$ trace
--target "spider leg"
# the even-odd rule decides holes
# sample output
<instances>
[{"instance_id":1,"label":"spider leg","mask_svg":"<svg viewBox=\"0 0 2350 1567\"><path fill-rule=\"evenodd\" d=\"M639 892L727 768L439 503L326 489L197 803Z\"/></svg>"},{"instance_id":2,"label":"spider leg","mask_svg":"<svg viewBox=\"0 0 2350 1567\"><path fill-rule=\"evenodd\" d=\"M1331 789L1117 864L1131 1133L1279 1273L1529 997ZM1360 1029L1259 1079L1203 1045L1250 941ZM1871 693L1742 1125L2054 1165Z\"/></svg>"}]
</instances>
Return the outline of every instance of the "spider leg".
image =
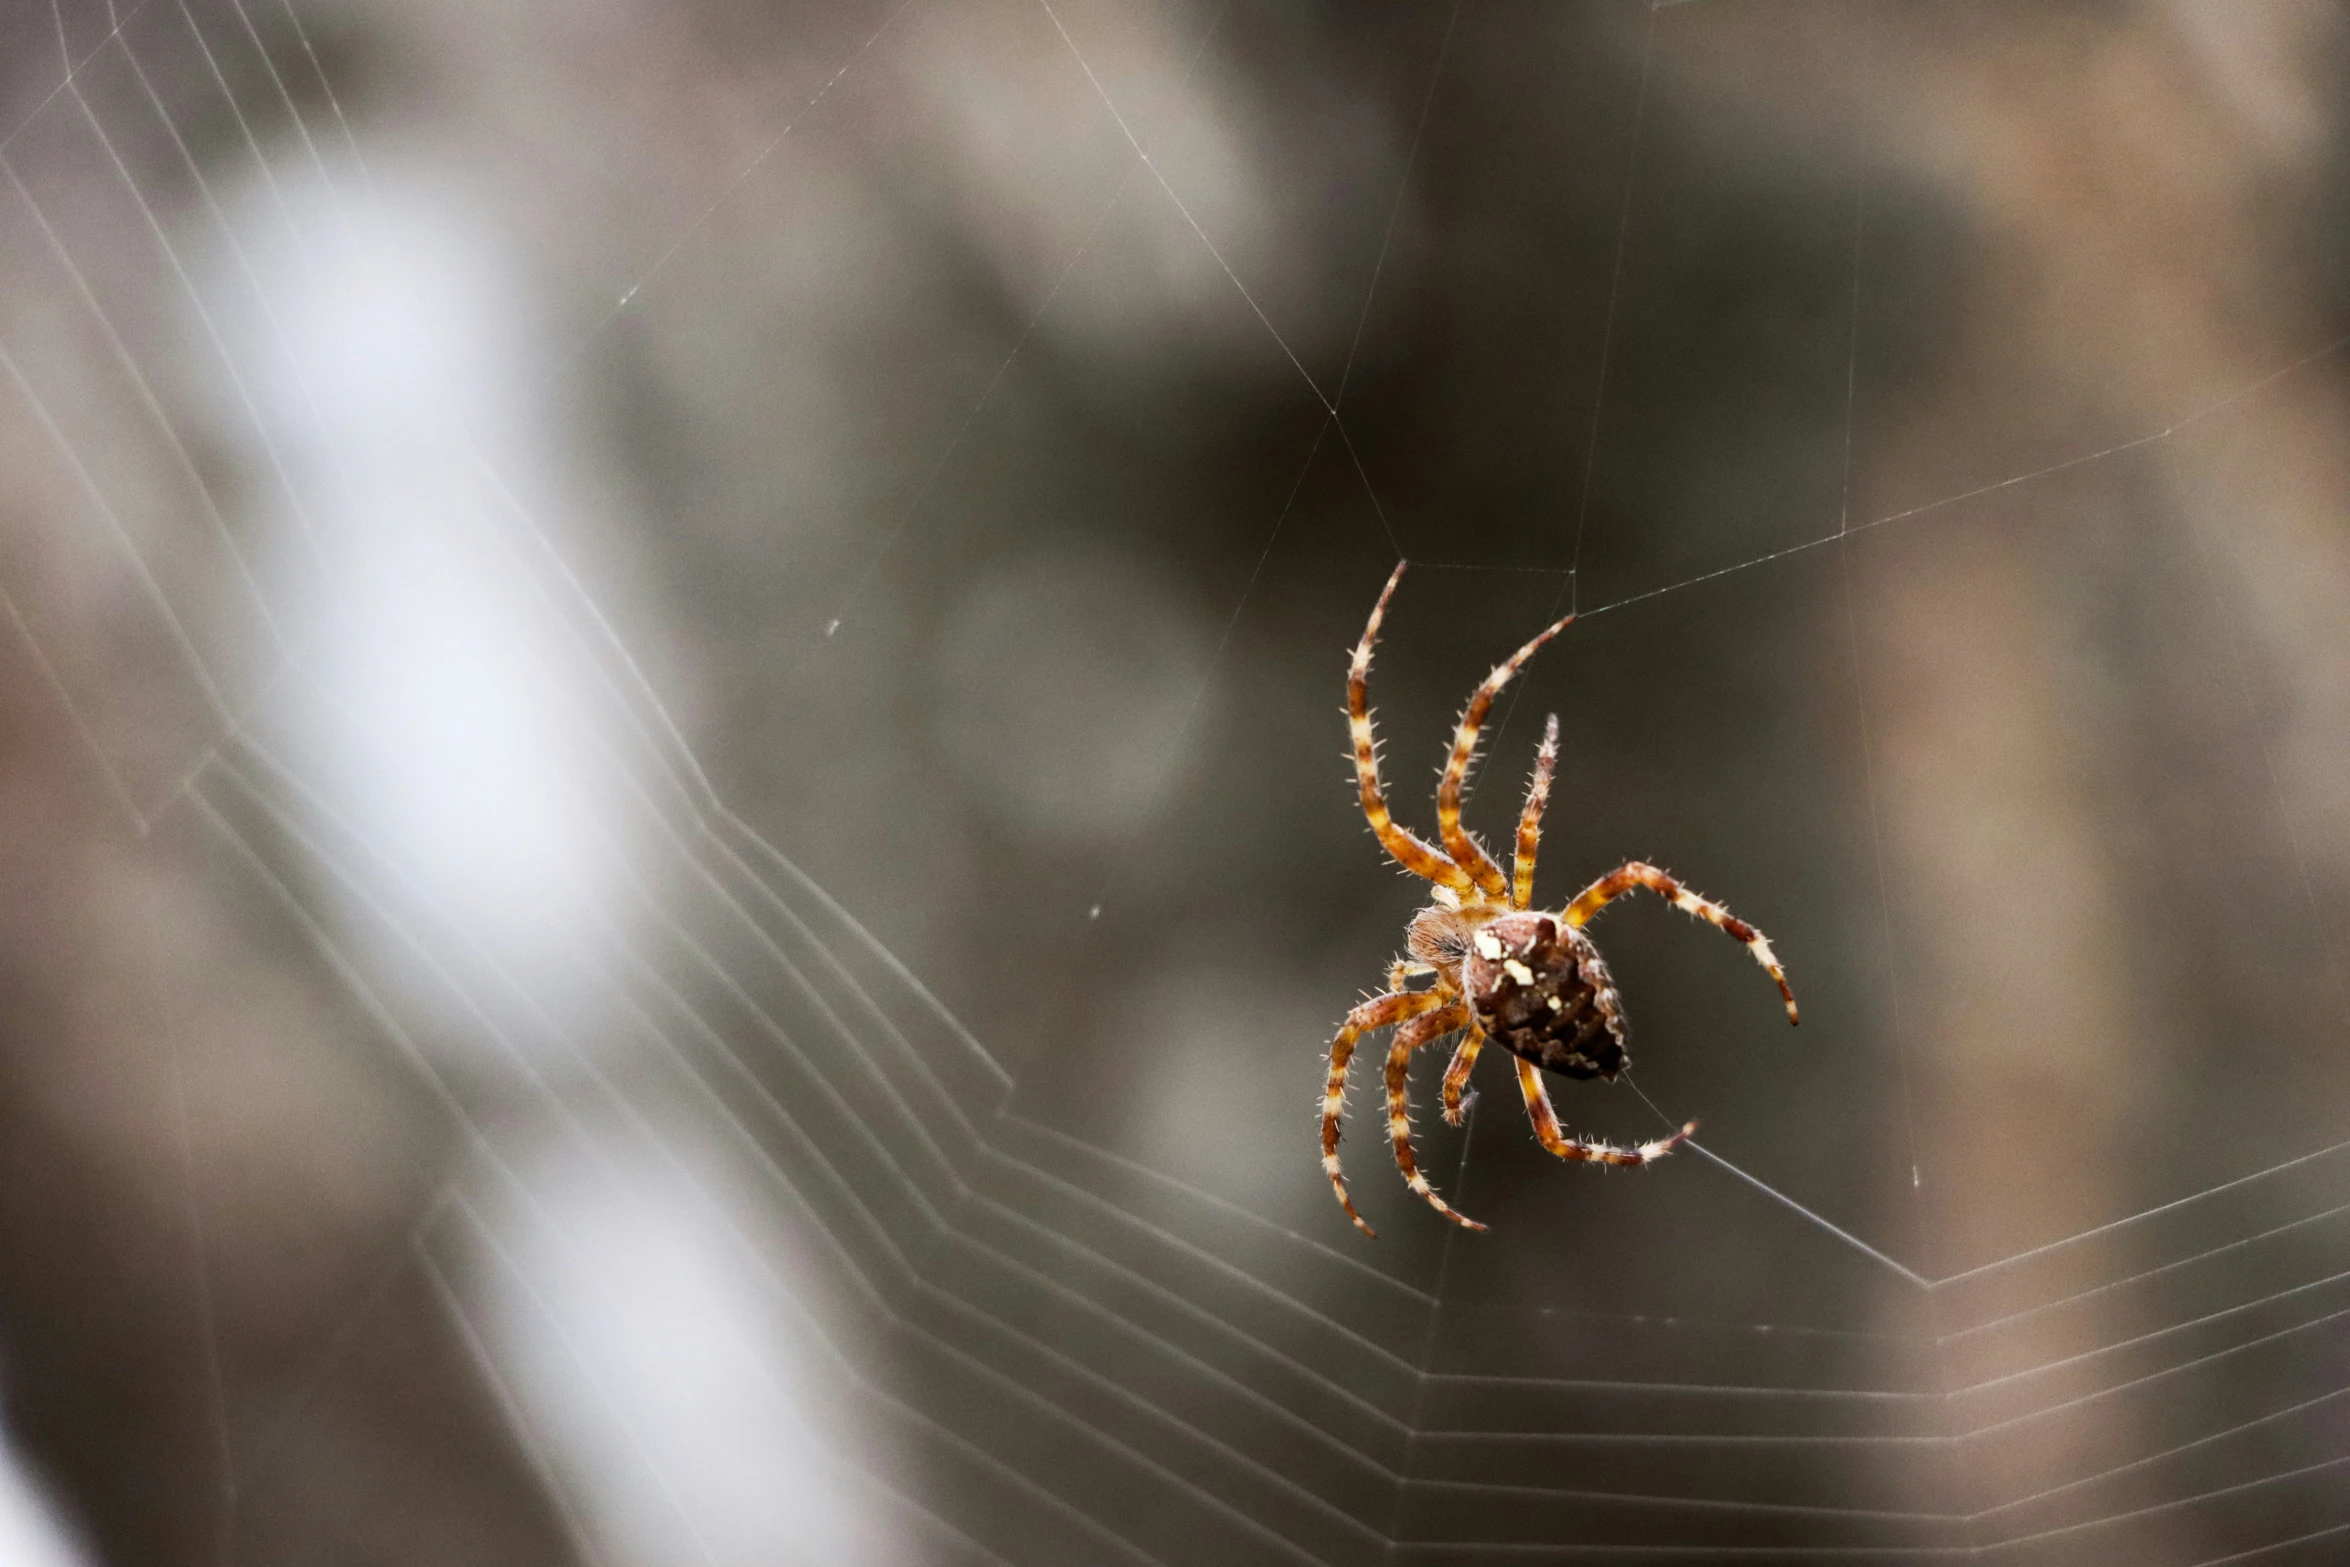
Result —
<instances>
[{"instance_id":1,"label":"spider leg","mask_svg":"<svg viewBox=\"0 0 2350 1567\"><path fill-rule=\"evenodd\" d=\"M1387 1059L1385 1075L1391 1133L1397 1163L1410 1188L1443 1215L1466 1228L1481 1231L1487 1227L1456 1212L1437 1195L1418 1168L1411 1140L1407 1098L1409 1059L1417 1048L1471 1021L1467 1005L1456 999L1448 1006L1397 1029Z\"/></svg>"},{"instance_id":2,"label":"spider leg","mask_svg":"<svg viewBox=\"0 0 2350 1567\"><path fill-rule=\"evenodd\" d=\"M1456 1051L1443 1078L1442 1089L1443 1116L1449 1125L1458 1126L1463 1123L1462 1092L1467 1083L1485 1038L1483 1031L1472 1018L1469 1029Z\"/></svg>"},{"instance_id":3,"label":"spider leg","mask_svg":"<svg viewBox=\"0 0 2350 1567\"><path fill-rule=\"evenodd\" d=\"M1470 874L1489 896L1502 900L1510 890L1498 865L1460 824L1462 795L1481 728L1497 693L1541 646L1572 622L1572 614L1541 632L1496 668L1473 693L1460 720L1451 754L1439 784L1437 800L1440 837L1453 860Z\"/></svg>"},{"instance_id":4,"label":"spider leg","mask_svg":"<svg viewBox=\"0 0 2350 1567\"><path fill-rule=\"evenodd\" d=\"M1344 1181L1338 1151L1347 1069L1361 1034L1414 1018L1444 1004L1446 998L1435 991L1389 993L1366 1001L1350 1011L1329 1050L1329 1067L1322 1109L1323 1166L1343 1207L1354 1224L1369 1237L1376 1234L1354 1209Z\"/></svg>"},{"instance_id":5,"label":"spider leg","mask_svg":"<svg viewBox=\"0 0 2350 1567\"><path fill-rule=\"evenodd\" d=\"M1616 897L1643 887L1670 901L1676 907L1719 928L1746 947L1777 983L1791 1024L1799 1022L1797 1005L1782 968L1763 934L1722 907L1685 887L1666 871L1634 860L1598 879L1577 896L1562 915L1569 926L1582 927Z\"/></svg>"},{"instance_id":6,"label":"spider leg","mask_svg":"<svg viewBox=\"0 0 2350 1567\"><path fill-rule=\"evenodd\" d=\"M1438 849L1394 822L1384 799L1378 769L1375 737L1366 688L1372 650L1383 615L1405 569L1399 562L1377 602L1351 660L1348 679L1348 713L1362 809L1380 843L1402 868L1427 880L1460 892L1474 888L1470 875Z\"/></svg>"},{"instance_id":7,"label":"spider leg","mask_svg":"<svg viewBox=\"0 0 2350 1567\"><path fill-rule=\"evenodd\" d=\"M1619 1148L1604 1142L1585 1142L1564 1134L1547 1094L1539 1069L1522 1057L1514 1057L1520 1084L1537 1140L1545 1150L1562 1159L1622 1166L1644 1165L1663 1157L1695 1130L1697 1122L1691 1121L1669 1137L1628 1148Z\"/></svg>"},{"instance_id":8,"label":"spider leg","mask_svg":"<svg viewBox=\"0 0 2350 1567\"><path fill-rule=\"evenodd\" d=\"M1538 751L1535 769L1517 829L1511 907L1522 910L1531 908L1541 820L1546 803L1557 758L1558 716L1554 713L1547 716L1543 740Z\"/></svg>"},{"instance_id":9,"label":"spider leg","mask_svg":"<svg viewBox=\"0 0 2350 1567\"><path fill-rule=\"evenodd\" d=\"M1388 975L1388 991L1398 993L1404 992L1409 979L1436 973L1435 965L1410 959L1398 958L1391 963Z\"/></svg>"}]
</instances>

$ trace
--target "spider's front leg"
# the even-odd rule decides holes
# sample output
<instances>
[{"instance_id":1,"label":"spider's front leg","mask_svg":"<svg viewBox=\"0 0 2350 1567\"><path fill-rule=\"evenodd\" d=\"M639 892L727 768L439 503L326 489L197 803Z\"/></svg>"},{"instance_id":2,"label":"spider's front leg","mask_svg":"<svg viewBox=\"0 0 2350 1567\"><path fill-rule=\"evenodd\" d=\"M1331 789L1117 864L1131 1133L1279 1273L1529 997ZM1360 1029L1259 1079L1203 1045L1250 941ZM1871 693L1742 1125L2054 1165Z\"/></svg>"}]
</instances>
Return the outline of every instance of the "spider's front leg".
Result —
<instances>
[{"instance_id":1,"label":"spider's front leg","mask_svg":"<svg viewBox=\"0 0 2350 1567\"><path fill-rule=\"evenodd\" d=\"M1457 893L1471 892L1476 886L1469 873L1445 854L1393 820L1385 799L1379 774L1376 740L1367 687L1373 648L1386 609L1405 569L1404 563L1398 564L1376 603L1349 665L1347 711L1361 807L1376 837L1393 859L1409 872Z\"/></svg>"},{"instance_id":2,"label":"spider's front leg","mask_svg":"<svg viewBox=\"0 0 2350 1567\"><path fill-rule=\"evenodd\" d=\"M1389 992L1398 994L1405 993L1409 979L1430 975L1438 972L1433 964L1413 959L1397 958L1391 964L1388 974L1387 987Z\"/></svg>"},{"instance_id":3,"label":"spider's front leg","mask_svg":"<svg viewBox=\"0 0 2350 1567\"><path fill-rule=\"evenodd\" d=\"M1697 1123L1692 1120L1671 1136L1628 1148L1618 1148L1604 1142L1586 1142L1566 1136L1556 1116L1538 1068L1524 1058L1514 1058L1522 1092L1537 1139L1545 1150L1564 1160L1637 1167L1661 1158L1695 1131Z\"/></svg>"},{"instance_id":4,"label":"spider's front leg","mask_svg":"<svg viewBox=\"0 0 2350 1567\"><path fill-rule=\"evenodd\" d=\"M1343 1176L1338 1152L1347 1070L1358 1041L1364 1033L1418 1017L1444 1004L1444 997L1432 991L1392 992L1366 1001L1351 1010L1330 1047L1328 1074L1322 1108L1323 1166L1338 1198L1353 1223L1369 1237L1376 1233L1354 1209Z\"/></svg>"},{"instance_id":5,"label":"spider's front leg","mask_svg":"<svg viewBox=\"0 0 2350 1567\"><path fill-rule=\"evenodd\" d=\"M1495 900L1506 900L1512 890L1499 868L1461 824L1462 796L1481 729L1496 696L1532 655L1574 620L1571 614L1535 636L1494 670L1472 695L1457 727L1454 745L1439 784L1437 801L1440 838L1454 861L1474 878L1483 892Z\"/></svg>"},{"instance_id":6,"label":"spider's front leg","mask_svg":"<svg viewBox=\"0 0 2350 1567\"><path fill-rule=\"evenodd\" d=\"M1633 890L1647 889L1668 900L1676 907L1720 929L1746 946L1757 962L1770 974L1780 991L1791 1024L1799 1022L1797 1005L1783 970L1764 935L1719 904L1693 892L1668 873L1644 862L1631 861L1595 881L1574 899L1562 915L1568 926L1582 927L1614 899Z\"/></svg>"},{"instance_id":7,"label":"spider's front leg","mask_svg":"<svg viewBox=\"0 0 2350 1567\"><path fill-rule=\"evenodd\" d=\"M1536 766L1522 810L1516 837L1511 907L1521 910L1531 909L1542 817L1547 801L1558 753L1558 717L1553 713L1547 716L1543 740L1538 751Z\"/></svg>"}]
</instances>

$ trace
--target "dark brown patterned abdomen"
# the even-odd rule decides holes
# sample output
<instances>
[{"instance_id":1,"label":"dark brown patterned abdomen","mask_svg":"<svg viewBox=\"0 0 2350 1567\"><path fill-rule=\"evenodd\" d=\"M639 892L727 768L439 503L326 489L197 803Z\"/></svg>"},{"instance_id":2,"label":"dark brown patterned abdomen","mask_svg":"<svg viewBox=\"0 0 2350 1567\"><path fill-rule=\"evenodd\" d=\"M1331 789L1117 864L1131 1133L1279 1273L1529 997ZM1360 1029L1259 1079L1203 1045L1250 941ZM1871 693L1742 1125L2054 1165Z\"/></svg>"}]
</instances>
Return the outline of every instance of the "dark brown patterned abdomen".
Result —
<instances>
[{"instance_id":1,"label":"dark brown patterned abdomen","mask_svg":"<svg viewBox=\"0 0 2350 1567\"><path fill-rule=\"evenodd\" d=\"M1491 1040L1541 1068L1576 1078L1613 1078L1627 1065L1626 1031L1618 997L1602 958L1588 937L1549 914L1514 911L1477 928L1462 967L1462 983L1484 1032Z\"/></svg>"}]
</instances>

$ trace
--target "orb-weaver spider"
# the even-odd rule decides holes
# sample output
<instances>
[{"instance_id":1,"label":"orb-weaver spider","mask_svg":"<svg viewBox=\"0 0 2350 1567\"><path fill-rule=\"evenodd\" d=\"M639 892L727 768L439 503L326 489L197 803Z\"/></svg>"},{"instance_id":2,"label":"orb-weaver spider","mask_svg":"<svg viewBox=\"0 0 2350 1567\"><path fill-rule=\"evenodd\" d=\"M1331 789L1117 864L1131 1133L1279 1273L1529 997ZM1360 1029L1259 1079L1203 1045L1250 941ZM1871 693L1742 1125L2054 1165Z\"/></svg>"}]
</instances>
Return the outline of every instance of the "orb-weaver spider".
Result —
<instances>
[{"instance_id":1,"label":"orb-weaver spider","mask_svg":"<svg viewBox=\"0 0 2350 1567\"><path fill-rule=\"evenodd\" d=\"M1407 931L1407 956L1391 966L1388 990L1352 1009L1330 1047L1322 1116L1323 1165L1342 1206L1366 1236L1375 1233L1352 1206L1340 1166L1338 1146L1348 1063L1363 1033L1394 1027L1384 1080L1395 1158L1410 1187L1450 1220L1476 1231L1486 1227L1449 1208L1418 1169L1411 1141L1407 1097L1409 1062L1416 1049L1466 1030L1442 1082L1446 1121L1461 1124L1461 1094L1482 1045L1490 1037L1513 1054L1519 1083L1539 1143L1562 1160L1641 1166L1665 1155L1696 1128L1693 1121L1661 1139L1625 1148L1569 1137L1561 1128L1541 1078L1543 1068L1577 1078L1614 1079L1628 1063L1623 1008L1604 962L1583 927L1617 896L1645 887L1743 943L1779 986L1791 1024L1798 1019L1796 1001L1764 935L1654 866L1633 860L1597 879L1557 914L1531 910L1539 828L1558 753L1558 720L1550 714L1517 829L1513 875L1508 877L1460 823L1462 795L1482 724L1496 695L1536 651L1572 621L1572 615L1547 628L1495 669L1473 693L1462 715L1436 797L1442 850L1392 821L1381 790L1367 686L1371 654L1383 616L1406 568L1399 563L1374 607L1349 669L1347 706L1361 805L1375 835L1398 865L1433 884L1433 902L1415 915ZM1407 988L1418 976L1434 976L1429 989Z\"/></svg>"}]
</instances>

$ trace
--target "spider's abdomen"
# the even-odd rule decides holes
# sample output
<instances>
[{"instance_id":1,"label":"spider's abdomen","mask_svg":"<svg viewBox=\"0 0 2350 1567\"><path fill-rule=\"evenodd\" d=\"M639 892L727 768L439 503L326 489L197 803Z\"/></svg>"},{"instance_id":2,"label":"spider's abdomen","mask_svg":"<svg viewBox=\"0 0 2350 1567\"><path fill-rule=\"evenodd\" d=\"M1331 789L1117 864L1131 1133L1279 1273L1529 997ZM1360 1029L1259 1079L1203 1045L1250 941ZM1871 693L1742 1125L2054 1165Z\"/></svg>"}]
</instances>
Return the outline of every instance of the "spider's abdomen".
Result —
<instances>
[{"instance_id":1,"label":"spider's abdomen","mask_svg":"<svg viewBox=\"0 0 2350 1567\"><path fill-rule=\"evenodd\" d=\"M1462 986L1487 1037L1542 1068L1577 1078L1614 1078L1627 1063L1625 1024L1610 975L1590 938L1551 914L1515 911L1484 924L1476 931L1461 970Z\"/></svg>"}]
</instances>

